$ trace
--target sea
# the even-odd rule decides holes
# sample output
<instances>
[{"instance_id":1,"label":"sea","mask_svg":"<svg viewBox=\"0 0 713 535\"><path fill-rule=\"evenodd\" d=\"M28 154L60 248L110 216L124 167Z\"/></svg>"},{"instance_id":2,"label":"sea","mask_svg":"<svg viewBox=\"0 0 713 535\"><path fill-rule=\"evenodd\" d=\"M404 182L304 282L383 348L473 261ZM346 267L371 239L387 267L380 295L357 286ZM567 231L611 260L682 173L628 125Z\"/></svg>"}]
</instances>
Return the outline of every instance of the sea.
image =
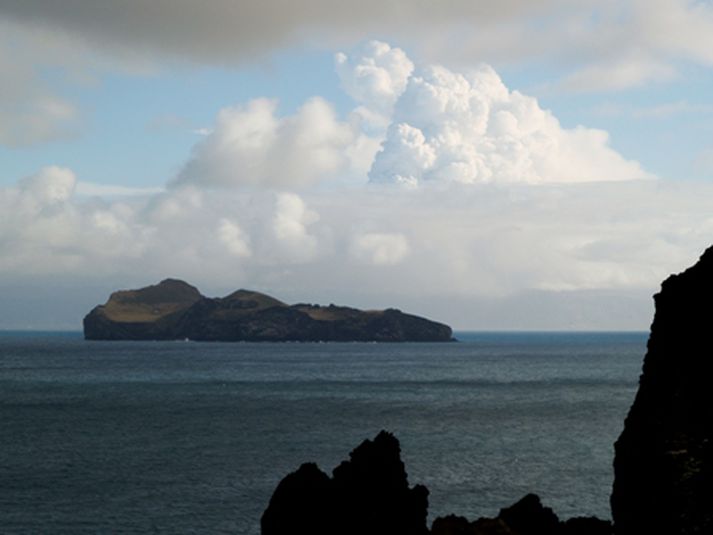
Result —
<instances>
[{"instance_id":1,"label":"sea","mask_svg":"<svg viewBox=\"0 0 713 535\"><path fill-rule=\"evenodd\" d=\"M493 515L533 491L562 518L586 515L608 518L614 444L635 394L647 341L647 333L456 333L457 343L273 343L101 342L83 340L81 333L0 332L0 534L162 533L259 535L260 518L279 480L305 462L316 462L328 474L360 443L385 429L398 437L410 484L424 483L429 489L429 519L452 513L470 518Z\"/></svg>"}]
</instances>

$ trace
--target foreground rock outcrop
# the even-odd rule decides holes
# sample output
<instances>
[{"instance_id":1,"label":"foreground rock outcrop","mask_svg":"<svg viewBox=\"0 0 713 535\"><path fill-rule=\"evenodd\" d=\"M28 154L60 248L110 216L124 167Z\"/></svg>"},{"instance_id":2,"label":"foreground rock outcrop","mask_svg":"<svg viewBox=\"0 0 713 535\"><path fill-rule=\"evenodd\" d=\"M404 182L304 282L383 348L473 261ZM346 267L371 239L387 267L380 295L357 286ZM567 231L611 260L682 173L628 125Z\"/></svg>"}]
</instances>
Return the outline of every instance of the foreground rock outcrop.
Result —
<instances>
[{"instance_id":1,"label":"foreground rock outcrop","mask_svg":"<svg viewBox=\"0 0 713 535\"><path fill-rule=\"evenodd\" d=\"M612 527L610 522L591 517L578 517L562 522L551 509L542 505L538 495L528 494L512 506L502 509L496 518L482 518L469 522L466 518L453 515L437 518L433 523L431 531L432 535L611 535Z\"/></svg>"},{"instance_id":2,"label":"foreground rock outcrop","mask_svg":"<svg viewBox=\"0 0 713 535\"><path fill-rule=\"evenodd\" d=\"M404 465L400 458L400 444L392 434L381 431L373 441L367 440L350 453L350 461L344 461L334 470L331 478L312 463L303 464L297 471L288 475L279 483L261 520L261 535L291 535L297 533L355 535L492 535L612 535L611 523L594 518L575 518L562 522L551 509L543 506L536 495L529 494L512 506L501 510L497 518L483 518L470 522L465 518L452 515L435 519L430 531L427 526L428 490L422 485L409 486Z\"/></svg>"},{"instance_id":3,"label":"foreground rock outcrop","mask_svg":"<svg viewBox=\"0 0 713 535\"><path fill-rule=\"evenodd\" d=\"M410 488L404 465L400 458L400 448L398 440L392 435L383 431L372 441L367 440L350 453L350 461L345 461L335 468L331 479L314 464L303 464L297 471L286 476L277 487L261 520L262 535L300 534L325 535L426 535L428 531L427 525L428 491L421 484Z\"/></svg>"},{"instance_id":4,"label":"foreground rock outcrop","mask_svg":"<svg viewBox=\"0 0 713 535\"><path fill-rule=\"evenodd\" d=\"M199 341L325 341L432 342L452 341L453 334L449 326L393 309L368 311L334 305L324 306L305 304L289 305L262 293L246 290L239 290L223 298L206 298L194 287L180 280L167 279L156 285L136 290L117 291L112 294L106 304L95 307L84 319L84 337L91 340L168 340L187 339Z\"/></svg>"},{"instance_id":5,"label":"foreground rock outcrop","mask_svg":"<svg viewBox=\"0 0 713 535\"><path fill-rule=\"evenodd\" d=\"M611 500L612 512L617 535L656 533L671 535L713 534L713 391L709 366L713 358L713 248L709 248L697 264L680 274L669 277L662 285L661 292L655 296L656 309L638 392L625 422L624 429L615 446L615 478Z\"/></svg>"}]
</instances>

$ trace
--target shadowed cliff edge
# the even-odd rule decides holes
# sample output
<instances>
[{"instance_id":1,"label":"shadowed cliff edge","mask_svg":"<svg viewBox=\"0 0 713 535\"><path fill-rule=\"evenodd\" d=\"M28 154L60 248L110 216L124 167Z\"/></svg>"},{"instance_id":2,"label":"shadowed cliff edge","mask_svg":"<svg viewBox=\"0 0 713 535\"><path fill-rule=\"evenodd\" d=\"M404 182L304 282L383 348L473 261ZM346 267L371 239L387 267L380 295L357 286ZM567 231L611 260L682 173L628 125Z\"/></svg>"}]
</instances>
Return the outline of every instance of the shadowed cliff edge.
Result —
<instances>
[{"instance_id":1,"label":"shadowed cliff edge","mask_svg":"<svg viewBox=\"0 0 713 535\"><path fill-rule=\"evenodd\" d=\"M707 365L710 355L711 304L713 300L713 246L705 252L697 264L680 274L668 278L655 298L656 308L638 392L615 447L615 479L611 499L613 523L592 517L581 517L562 521L533 494L528 494L514 505L502 509L496 518L481 518L473 521L453 515L436 518L429 530L426 524L429 491L421 485L409 486L397 438L382 430L373 441L366 440L350 454L350 458L334 470L331 479L314 464L305 464L282 480L275 491L261 521L262 535L281 535L286 533L404 535L635 535L646 534L687 535L713 533L713 397Z\"/></svg>"},{"instance_id":2,"label":"shadowed cliff edge","mask_svg":"<svg viewBox=\"0 0 713 535\"><path fill-rule=\"evenodd\" d=\"M449 326L393 309L364 311L344 306L304 304L288 305L270 296L258 292L240 289L223 298L207 298L194 287L181 280L167 279L158 284L136 290L126 290L113 292L106 304L97 306L83 320L85 338L91 340L173 340L283 342L288 341L314 342L318 341L363 342L445 342L454 340L452 330Z\"/></svg>"},{"instance_id":3,"label":"shadowed cliff edge","mask_svg":"<svg viewBox=\"0 0 713 535\"><path fill-rule=\"evenodd\" d=\"M612 512L617 535L629 535L645 533L686 534L713 534L713 392L709 365L712 357L711 328L713 324L713 246L705 252L697 264L680 274L668 278L655 298L656 308L638 392L625 422L624 430L615 445L615 478L611 500Z\"/></svg>"}]
</instances>

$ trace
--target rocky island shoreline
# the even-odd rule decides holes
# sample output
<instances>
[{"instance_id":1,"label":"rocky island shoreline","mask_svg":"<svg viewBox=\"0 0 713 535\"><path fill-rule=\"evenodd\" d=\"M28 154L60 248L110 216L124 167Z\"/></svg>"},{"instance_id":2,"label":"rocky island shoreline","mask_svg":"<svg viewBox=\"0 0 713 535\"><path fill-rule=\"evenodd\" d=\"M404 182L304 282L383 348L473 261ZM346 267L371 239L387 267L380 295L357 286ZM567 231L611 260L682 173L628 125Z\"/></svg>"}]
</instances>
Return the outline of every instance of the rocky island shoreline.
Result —
<instances>
[{"instance_id":1,"label":"rocky island shoreline","mask_svg":"<svg viewBox=\"0 0 713 535\"><path fill-rule=\"evenodd\" d=\"M359 535L632 535L652 534L673 535L713 534L713 397L707 365L711 357L711 316L709 308L713 300L713 250L711 246L696 264L682 273L668 278L655 298L656 308L637 394L615 447L613 492L611 496L612 522L591 517L574 518L562 521L533 494L529 494L513 505L502 509L497 517L471 520L453 515L436 518L428 528L428 489L420 484L410 487L397 438L384 431L359 446L329 476L312 463L306 463L279 483L261 520L262 535L278 535L297 533Z\"/></svg>"},{"instance_id":2,"label":"rocky island shoreline","mask_svg":"<svg viewBox=\"0 0 713 535\"><path fill-rule=\"evenodd\" d=\"M123 290L112 293L107 302L94 308L83 320L84 335L87 340L168 340L282 342L445 342L454 340L452 329L447 325L392 309L366 311L344 306L305 304L289 305L263 293L241 289L221 298L209 298L202 295L194 286L178 279L166 279L158 284L135 290Z\"/></svg>"}]
</instances>

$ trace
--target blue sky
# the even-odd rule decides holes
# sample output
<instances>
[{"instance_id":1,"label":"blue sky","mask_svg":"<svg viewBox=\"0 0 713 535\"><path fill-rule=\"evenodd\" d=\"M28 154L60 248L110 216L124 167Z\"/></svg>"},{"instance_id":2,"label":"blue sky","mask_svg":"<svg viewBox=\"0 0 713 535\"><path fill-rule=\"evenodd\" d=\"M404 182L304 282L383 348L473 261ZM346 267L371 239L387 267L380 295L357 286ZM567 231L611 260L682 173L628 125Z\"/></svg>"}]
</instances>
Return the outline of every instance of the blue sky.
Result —
<instances>
[{"instance_id":1,"label":"blue sky","mask_svg":"<svg viewBox=\"0 0 713 535\"><path fill-rule=\"evenodd\" d=\"M39 308L0 307L0 328L77 327L84 311L118 287L147 285L168 276L184 277L212 296L243 286L271 292L286 300L338 302L370 307L397 306L444 319L459 328L646 329L652 309L650 297L663 277L692 263L710 242L713 160L713 2L677 0L606 2L452 2L446 6L408 2L307 2L153 1L52 3L0 1L0 248L0 290L19 297L28 287L54 304Z\"/></svg>"},{"instance_id":2,"label":"blue sky","mask_svg":"<svg viewBox=\"0 0 713 535\"><path fill-rule=\"evenodd\" d=\"M209 127L220 108L264 96L279 98L282 112L290 113L312 95L324 95L345 110L347 97L337 88L339 83L333 68L333 52L312 50L296 53L289 51L272 53L259 65L237 65L224 67L193 65L177 65L170 69L157 64L154 72L136 74L100 72L91 83L83 85L67 81L63 71L52 70L41 76L61 95L77 104L79 115L74 132L53 143L39 143L21 147L2 147L3 160L8 163L6 183L31 174L49 162L71 167L83 180L106 184L119 184L136 187L151 185L161 186L174 175L197 140L196 130Z\"/></svg>"}]
</instances>

